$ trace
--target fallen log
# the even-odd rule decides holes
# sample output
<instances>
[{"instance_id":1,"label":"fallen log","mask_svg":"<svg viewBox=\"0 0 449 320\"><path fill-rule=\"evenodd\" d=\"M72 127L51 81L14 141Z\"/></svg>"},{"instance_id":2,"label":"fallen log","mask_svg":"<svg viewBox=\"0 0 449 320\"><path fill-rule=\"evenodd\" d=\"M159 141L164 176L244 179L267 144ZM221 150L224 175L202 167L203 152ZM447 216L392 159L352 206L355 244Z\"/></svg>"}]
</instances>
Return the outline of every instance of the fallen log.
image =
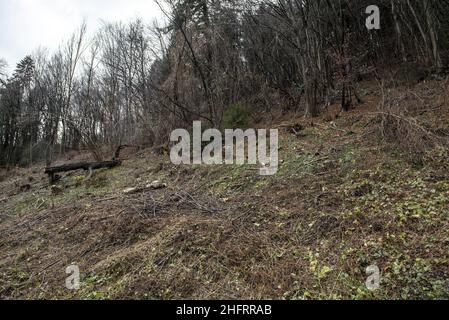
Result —
<instances>
[{"instance_id":1,"label":"fallen log","mask_svg":"<svg viewBox=\"0 0 449 320\"><path fill-rule=\"evenodd\" d=\"M111 161L89 162L84 162L71 164L59 165L61 166L47 167L45 170L45 172L49 177L50 184L53 184L61 178L56 174L67 172L79 170L83 170L88 171L88 179L92 178L93 170L105 168L112 168L121 165L120 154L123 149L135 147L140 149L140 146L121 145L117 147L117 148L113 157Z\"/></svg>"},{"instance_id":2,"label":"fallen log","mask_svg":"<svg viewBox=\"0 0 449 320\"><path fill-rule=\"evenodd\" d=\"M45 170L45 174L49 176L50 183L52 184L57 180L56 174L59 173L81 170L89 171L90 173L94 170L105 168L112 168L121 165L121 160L115 159L110 161L94 162L84 162L64 165L51 167L47 167Z\"/></svg>"},{"instance_id":3,"label":"fallen log","mask_svg":"<svg viewBox=\"0 0 449 320\"><path fill-rule=\"evenodd\" d=\"M124 194L128 195L145 192L145 191L150 190L155 190L164 189L168 187L167 184L163 183L162 183L159 181L153 181L153 182L143 187L134 187L128 188L123 191Z\"/></svg>"}]
</instances>

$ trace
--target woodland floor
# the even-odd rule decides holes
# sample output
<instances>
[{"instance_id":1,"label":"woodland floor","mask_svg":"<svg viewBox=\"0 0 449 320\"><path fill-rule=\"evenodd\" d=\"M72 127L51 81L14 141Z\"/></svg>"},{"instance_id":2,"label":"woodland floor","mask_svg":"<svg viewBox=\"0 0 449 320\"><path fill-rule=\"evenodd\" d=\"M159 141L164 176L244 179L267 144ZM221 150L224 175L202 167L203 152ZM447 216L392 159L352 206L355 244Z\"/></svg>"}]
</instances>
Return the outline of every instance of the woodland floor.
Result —
<instances>
[{"instance_id":1,"label":"woodland floor","mask_svg":"<svg viewBox=\"0 0 449 320\"><path fill-rule=\"evenodd\" d=\"M148 150L129 155L121 167L96 172L88 182L81 171L66 176L58 183L59 189L51 189L42 168L20 169L0 173L0 298L5 299L352 299L422 299L449 298L449 163L447 150L439 147L417 157L375 137L370 131L380 99L380 89L363 90L364 104L333 122L314 119L314 126L302 118L266 125L271 127L289 123L303 123L299 136L283 129L280 139L280 168L277 175L262 178L252 166L172 166L167 156L156 156ZM415 117L428 129L441 134L449 134L449 81L423 82L412 89L401 88L392 93L405 108L419 107ZM66 267L73 263L80 265L82 285L78 292L65 289ZM366 287L366 268L374 264L379 266L382 278L380 289L370 292ZM130 195L123 194L124 189L141 185L156 180L166 182L169 188ZM31 190L20 190L20 186L30 183Z\"/></svg>"}]
</instances>

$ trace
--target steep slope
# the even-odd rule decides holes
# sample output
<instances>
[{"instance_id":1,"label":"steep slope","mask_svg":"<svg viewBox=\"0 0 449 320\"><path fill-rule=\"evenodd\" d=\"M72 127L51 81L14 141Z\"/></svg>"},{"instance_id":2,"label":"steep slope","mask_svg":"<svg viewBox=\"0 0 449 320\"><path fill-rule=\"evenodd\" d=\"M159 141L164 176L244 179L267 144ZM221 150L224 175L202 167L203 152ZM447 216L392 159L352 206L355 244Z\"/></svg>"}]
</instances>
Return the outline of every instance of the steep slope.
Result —
<instances>
[{"instance_id":1,"label":"steep slope","mask_svg":"<svg viewBox=\"0 0 449 320\"><path fill-rule=\"evenodd\" d=\"M87 182L80 172L64 177L57 188L49 188L45 177L40 171L20 170L2 179L0 201L0 298L169 299L173 298L284 299L364 298L425 299L449 297L449 166L447 150L439 145L413 154L399 144L375 138L384 117L376 108L382 98L379 90L365 90L365 104L331 122L313 119L314 125L302 118L267 127L281 127L280 152L281 165L277 175L263 178L252 166L173 166L166 156L160 157L146 151L131 156L121 167L99 172ZM442 137L449 132L449 111L447 82L434 81L419 85L412 91L403 88L395 93L398 103L411 110L418 106L416 114L421 124L434 134ZM65 288L66 267L71 264L79 264L82 281L80 291L70 291ZM366 267L377 265L381 272L381 286L376 292L366 289ZM154 180L166 182L169 188L124 195L124 189L141 185ZM287 128L296 124L303 129L296 135ZM30 191L19 187L30 183Z\"/></svg>"}]
</instances>

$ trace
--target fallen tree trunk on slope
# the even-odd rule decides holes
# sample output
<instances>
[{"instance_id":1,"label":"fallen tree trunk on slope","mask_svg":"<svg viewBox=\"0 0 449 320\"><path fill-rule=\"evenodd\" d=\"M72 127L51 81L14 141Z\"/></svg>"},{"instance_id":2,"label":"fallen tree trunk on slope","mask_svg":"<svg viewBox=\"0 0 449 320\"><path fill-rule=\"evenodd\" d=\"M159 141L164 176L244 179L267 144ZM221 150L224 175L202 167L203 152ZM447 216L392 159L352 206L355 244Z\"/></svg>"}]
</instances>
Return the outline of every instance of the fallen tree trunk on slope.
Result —
<instances>
[{"instance_id":1,"label":"fallen tree trunk on slope","mask_svg":"<svg viewBox=\"0 0 449 320\"><path fill-rule=\"evenodd\" d=\"M50 183L53 183L58 180L56 174L61 173L79 170L89 171L89 176L91 176L93 170L105 168L112 168L121 165L121 160L115 159L110 161L94 162L84 162L71 164L61 165L62 166L49 167L45 169L45 173L49 176Z\"/></svg>"},{"instance_id":2,"label":"fallen tree trunk on slope","mask_svg":"<svg viewBox=\"0 0 449 320\"><path fill-rule=\"evenodd\" d=\"M120 159L120 153L123 149L128 148L141 148L140 146L120 145L115 152L114 155L110 161L85 162L66 164L58 166L45 168L45 173L47 174L51 185L60 179L58 173L74 171L79 170L84 170L89 172L87 179L89 180L92 176L94 170L108 168L108 169L116 167L122 164L122 162Z\"/></svg>"},{"instance_id":3,"label":"fallen tree trunk on slope","mask_svg":"<svg viewBox=\"0 0 449 320\"><path fill-rule=\"evenodd\" d=\"M83 162L63 165L51 167L47 167L45 170L45 174L49 175L49 180L50 184L52 184L61 178L56 174L67 172L79 170L84 170L89 172L88 179L90 179L92 175L94 170L106 168L112 168L118 166L122 164L122 161L118 158L120 158L120 153L123 149L132 146L124 145L120 145L117 149L112 160L108 161L90 162Z\"/></svg>"}]
</instances>

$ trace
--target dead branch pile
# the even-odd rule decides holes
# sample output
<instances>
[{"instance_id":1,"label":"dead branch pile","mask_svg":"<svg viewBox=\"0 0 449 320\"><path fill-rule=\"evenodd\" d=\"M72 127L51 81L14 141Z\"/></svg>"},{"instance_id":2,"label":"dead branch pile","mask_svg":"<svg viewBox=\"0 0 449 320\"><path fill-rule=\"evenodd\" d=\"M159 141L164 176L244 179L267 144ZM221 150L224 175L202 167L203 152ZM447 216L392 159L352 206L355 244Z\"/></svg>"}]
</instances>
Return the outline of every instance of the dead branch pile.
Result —
<instances>
[{"instance_id":1,"label":"dead branch pile","mask_svg":"<svg viewBox=\"0 0 449 320\"><path fill-rule=\"evenodd\" d=\"M428 151L438 147L446 147L448 141L447 137L435 134L429 126L421 123L415 118L409 114L409 111L404 107L407 96L384 98L379 111L373 112L367 114L370 118L365 135L373 136L379 140L393 145L402 151L416 155L422 155Z\"/></svg>"},{"instance_id":2,"label":"dead branch pile","mask_svg":"<svg viewBox=\"0 0 449 320\"><path fill-rule=\"evenodd\" d=\"M378 135L384 140L401 146L404 151L423 151L431 149L443 142L442 138L437 136L418 123L416 119L391 112L375 112L373 122L377 124Z\"/></svg>"},{"instance_id":3,"label":"dead branch pile","mask_svg":"<svg viewBox=\"0 0 449 320\"><path fill-rule=\"evenodd\" d=\"M183 190L179 191L172 191L165 194L162 198L158 199L150 192L146 192L140 193L138 198L133 198L128 201L129 206L134 210L134 212L144 217L155 217L162 214L176 214L192 212L198 212L204 214L216 214L224 210L217 201L205 195L199 196Z\"/></svg>"}]
</instances>

